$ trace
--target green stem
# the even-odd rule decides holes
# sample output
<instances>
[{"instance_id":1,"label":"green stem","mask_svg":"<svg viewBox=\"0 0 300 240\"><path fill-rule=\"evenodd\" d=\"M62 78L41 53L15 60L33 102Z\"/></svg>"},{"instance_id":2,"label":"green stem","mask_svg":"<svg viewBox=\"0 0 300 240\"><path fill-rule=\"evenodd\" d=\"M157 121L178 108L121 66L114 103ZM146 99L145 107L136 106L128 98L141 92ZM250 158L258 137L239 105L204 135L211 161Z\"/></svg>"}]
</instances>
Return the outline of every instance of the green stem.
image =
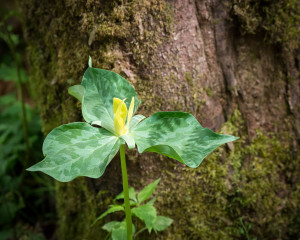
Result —
<instances>
[{"instance_id":1,"label":"green stem","mask_svg":"<svg viewBox=\"0 0 300 240\"><path fill-rule=\"evenodd\" d=\"M16 52L15 45L11 37L11 34L7 27L8 26L4 24L5 29L7 34L7 43L10 49L14 59L17 69L17 81L18 97L21 103L22 109L22 123L23 127L24 137L26 148L25 162L23 164L25 168L24 169L28 166L29 155L30 149L29 139L28 130L27 115L26 113L25 102L22 87L21 75L20 70L20 65L21 65Z\"/></svg>"},{"instance_id":2,"label":"green stem","mask_svg":"<svg viewBox=\"0 0 300 240\"><path fill-rule=\"evenodd\" d=\"M147 227L145 227L141 229L135 234L135 239L137 236L138 235L144 231L147 230Z\"/></svg>"},{"instance_id":3,"label":"green stem","mask_svg":"<svg viewBox=\"0 0 300 240\"><path fill-rule=\"evenodd\" d=\"M124 144L120 146L120 153L121 163L123 182L123 190L124 194L125 210L126 217L127 233L127 240L132 240L132 222L130 206L129 198L128 181L126 164L125 155L125 146Z\"/></svg>"}]
</instances>

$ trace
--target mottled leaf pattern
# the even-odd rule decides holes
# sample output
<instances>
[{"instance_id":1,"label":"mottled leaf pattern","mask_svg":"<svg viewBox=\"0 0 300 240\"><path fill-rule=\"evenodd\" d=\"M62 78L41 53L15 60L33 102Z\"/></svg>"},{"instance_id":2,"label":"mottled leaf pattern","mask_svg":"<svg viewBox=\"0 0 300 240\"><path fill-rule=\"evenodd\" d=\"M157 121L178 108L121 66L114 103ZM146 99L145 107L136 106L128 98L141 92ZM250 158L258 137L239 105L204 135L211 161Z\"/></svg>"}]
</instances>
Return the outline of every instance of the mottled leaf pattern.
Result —
<instances>
[{"instance_id":1,"label":"mottled leaf pattern","mask_svg":"<svg viewBox=\"0 0 300 240\"><path fill-rule=\"evenodd\" d=\"M219 146L225 143L236 140L237 138L232 136L217 134L207 128L203 128L197 120L191 114L182 112L158 112L141 122L131 131L138 148L139 153L146 152L146 151L159 153L175 159L185 164L190 167L195 168L200 165L200 164L205 157Z\"/></svg>"},{"instance_id":2,"label":"mottled leaf pattern","mask_svg":"<svg viewBox=\"0 0 300 240\"><path fill-rule=\"evenodd\" d=\"M135 102L133 113L135 113L140 103L140 102L134 89L129 83L126 79L115 73L110 71L94 68L89 67L84 74L81 84L84 86L85 90L82 106L82 110L83 116L86 121L91 123L95 121L101 124L101 126L114 133L114 126L113 122L114 117L113 112L113 98L125 99L125 103L128 109L133 96L135 98L134 102Z\"/></svg>"},{"instance_id":3,"label":"mottled leaf pattern","mask_svg":"<svg viewBox=\"0 0 300 240\"><path fill-rule=\"evenodd\" d=\"M60 181L65 182L70 181L76 177L81 176L87 176L93 178L97 178L102 175L106 167L118 151L121 143L121 140L103 128L95 128L86 123L71 123L69 124L59 126L49 133L43 144L43 152L45 156L44 160L29 168L28 171L41 171L51 176Z\"/></svg>"}]
</instances>

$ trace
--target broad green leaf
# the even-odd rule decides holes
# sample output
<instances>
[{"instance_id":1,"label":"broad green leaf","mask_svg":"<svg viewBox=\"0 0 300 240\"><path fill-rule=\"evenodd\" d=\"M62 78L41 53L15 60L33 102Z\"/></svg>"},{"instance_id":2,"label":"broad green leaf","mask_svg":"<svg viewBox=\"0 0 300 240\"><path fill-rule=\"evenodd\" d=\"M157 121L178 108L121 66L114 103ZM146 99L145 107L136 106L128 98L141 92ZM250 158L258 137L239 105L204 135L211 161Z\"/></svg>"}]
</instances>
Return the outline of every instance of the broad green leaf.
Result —
<instances>
[{"instance_id":1,"label":"broad green leaf","mask_svg":"<svg viewBox=\"0 0 300 240\"><path fill-rule=\"evenodd\" d=\"M131 187L128 189L129 193L129 199L133 200L133 201L137 202L136 195L135 191L133 187ZM124 199L124 192L120 193L120 194L116 196L114 200L123 199Z\"/></svg>"},{"instance_id":2,"label":"broad green leaf","mask_svg":"<svg viewBox=\"0 0 300 240\"><path fill-rule=\"evenodd\" d=\"M156 233L158 231L162 231L164 230L172 224L173 220L170 218L163 216L157 216L153 225L153 229Z\"/></svg>"},{"instance_id":3,"label":"broad green leaf","mask_svg":"<svg viewBox=\"0 0 300 240\"><path fill-rule=\"evenodd\" d=\"M43 145L43 152L45 156L44 160L26 170L33 171L41 171L53 177L59 181L64 182L70 181L79 176L85 176L93 178L97 178L101 176L107 166L118 151L120 146L120 139L119 139L111 133L102 128L95 128L86 123L69 123L71 124L62 125L51 131L46 138Z\"/></svg>"},{"instance_id":4,"label":"broad green leaf","mask_svg":"<svg viewBox=\"0 0 300 240\"><path fill-rule=\"evenodd\" d=\"M203 128L192 114L181 112L158 112L141 122L134 128L132 133L140 153L147 152L155 152L177 160L185 164L190 167L194 168L198 167L204 158L219 146L225 143L236 140L237 138L233 136L217 134L207 128Z\"/></svg>"},{"instance_id":5,"label":"broad green leaf","mask_svg":"<svg viewBox=\"0 0 300 240\"><path fill-rule=\"evenodd\" d=\"M113 205L115 206L110 207L108 210L103 213L95 220L93 224L94 224L98 221L106 216L111 213L119 211L124 211L124 207L120 206Z\"/></svg>"},{"instance_id":6,"label":"broad green leaf","mask_svg":"<svg viewBox=\"0 0 300 240\"><path fill-rule=\"evenodd\" d=\"M132 214L134 215L143 221L144 221L147 228L150 233L151 231L154 223L157 216L156 209L151 205L145 204L147 205L142 205L138 207L131 209Z\"/></svg>"},{"instance_id":7,"label":"broad green leaf","mask_svg":"<svg viewBox=\"0 0 300 240\"><path fill-rule=\"evenodd\" d=\"M87 122L92 123L97 120L101 125L101 126L114 133L114 125L113 121L114 117L113 112L113 98L125 99L125 103L128 109L133 96L135 98L134 102L135 102L133 113L136 112L140 102L134 89L126 79L115 73L110 71L94 68L89 67L84 74L81 84L85 87L85 92L82 104L82 113L84 118Z\"/></svg>"},{"instance_id":8,"label":"broad green leaf","mask_svg":"<svg viewBox=\"0 0 300 240\"><path fill-rule=\"evenodd\" d=\"M155 189L160 180L160 178L158 179L152 183L143 188L138 194L138 202L141 203L149 198Z\"/></svg>"},{"instance_id":9,"label":"broad green leaf","mask_svg":"<svg viewBox=\"0 0 300 240\"><path fill-rule=\"evenodd\" d=\"M82 99L84 94L85 89L84 88L82 85L75 85L68 88L68 93L73 96L77 99L82 103Z\"/></svg>"},{"instance_id":10,"label":"broad green leaf","mask_svg":"<svg viewBox=\"0 0 300 240\"><path fill-rule=\"evenodd\" d=\"M121 222L119 226L117 224L116 226L112 228L112 240L127 240L127 229L126 222L124 221L122 222ZM132 225L132 232L133 236L135 232L135 228L133 224Z\"/></svg>"},{"instance_id":11,"label":"broad green leaf","mask_svg":"<svg viewBox=\"0 0 300 240\"><path fill-rule=\"evenodd\" d=\"M113 221L109 222L102 226L102 229L107 231L110 232L111 232L113 228L118 228L120 226L121 222L116 221Z\"/></svg>"}]
</instances>

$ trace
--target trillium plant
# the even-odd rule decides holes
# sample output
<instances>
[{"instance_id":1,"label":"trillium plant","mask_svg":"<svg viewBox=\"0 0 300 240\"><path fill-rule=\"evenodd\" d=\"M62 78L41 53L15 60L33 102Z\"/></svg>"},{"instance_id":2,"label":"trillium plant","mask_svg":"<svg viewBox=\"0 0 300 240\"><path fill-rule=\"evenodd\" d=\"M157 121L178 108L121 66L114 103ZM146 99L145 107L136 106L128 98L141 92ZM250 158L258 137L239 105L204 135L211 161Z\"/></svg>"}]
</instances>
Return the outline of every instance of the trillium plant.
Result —
<instances>
[{"instance_id":1,"label":"trillium plant","mask_svg":"<svg viewBox=\"0 0 300 240\"><path fill-rule=\"evenodd\" d=\"M132 239L134 227L132 225L131 213L139 217L137 211L144 211L131 209L130 205L134 205L135 197L134 190L129 191L125 156L125 144L131 149L137 147L139 153L150 152L158 153L174 159L192 168L198 167L204 158L219 146L225 143L236 140L236 137L218 134L201 126L194 116L188 113L176 111L170 112L157 112L147 118L141 114L134 115L141 103L134 89L126 79L113 72L92 67L90 58L88 68L85 72L80 85L76 85L69 88L69 93L81 102L83 119L87 122L77 122L61 125L50 132L44 141L43 148L45 159L28 169L30 171L41 171L62 182L68 182L79 176L98 178L103 175L106 168L119 150L120 154L123 182L123 194L121 198L124 198L125 222L111 224L105 228L108 232L118 229L123 229L128 239ZM165 229L159 223L163 218L153 218L148 222L140 217L144 221L149 230L156 226L157 231ZM147 198L151 195L158 181L150 189L146 187L141 196L146 193ZM135 202L139 205L141 201L146 199L142 197ZM164 222L165 226L169 225L171 221Z\"/></svg>"}]
</instances>

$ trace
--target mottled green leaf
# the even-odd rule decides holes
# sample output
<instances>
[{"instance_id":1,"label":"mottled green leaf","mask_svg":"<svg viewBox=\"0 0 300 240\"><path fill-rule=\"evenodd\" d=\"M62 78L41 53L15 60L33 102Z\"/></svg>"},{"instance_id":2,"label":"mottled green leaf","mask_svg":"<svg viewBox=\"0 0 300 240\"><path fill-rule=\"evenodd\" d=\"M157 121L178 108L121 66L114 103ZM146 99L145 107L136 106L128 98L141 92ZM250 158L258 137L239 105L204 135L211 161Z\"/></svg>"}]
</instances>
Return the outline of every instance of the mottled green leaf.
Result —
<instances>
[{"instance_id":1,"label":"mottled green leaf","mask_svg":"<svg viewBox=\"0 0 300 240\"><path fill-rule=\"evenodd\" d=\"M162 231L164 230L172 224L173 220L170 218L163 216L157 216L153 225L153 229L156 233L158 231Z\"/></svg>"},{"instance_id":2,"label":"mottled green leaf","mask_svg":"<svg viewBox=\"0 0 300 240\"><path fill-rule=\"evenodd\" d=\"M110 71L94 68L89 67L84 74L81 84L84 86L85 90L82 106L82 113L84 118L87 122L92 123L97 120L101 125L101 126L114 133L113 114L113 98L126 99L125 103L128 109L133 96L135 99L135 104L133 113L136 112L140 102L134 89L126 79L115 73Z\"/></svg>"},{"instance_id":3,"label":"mottled green leaf","mask_svg":"<svg viewBox=\"0 0 300 240\"><path fill-rule=\"evenodd\" d=\"M82 97L83 99L85 89L84 88L82 85L76 85L69 87L68 92L68 93L73 96L77 99L82 103Z\"/></svg>"},{"instance_id":4,"label":"mottled green leaf","mask_svg":"<svg viewBox=\"0 0 300 240\"><path fill-rule=\"evenodd\" d=\"M120 206L113 205L115 206L111 206L108 210L103 213L95 220L93 224L94 224L98 221L106 216L111 213L119 211L124 211L124 207Z\"/></svg>"},{"instance_id":5,"label":"mottled green leaf","mask_svg":"<svg viewBox=\"0 0 300 240\"><path fill-rule=\"evenodd\" d=\"M147 228L150 233L151 231L154 223L157 216L156 209L151 205L146 204L135 208L131 208L133 209L131 211L133 215L134 215L143 221L144 221Z\"/></svg>"},{"instance_id":6,"label":"mottled green leaf","mask_svg":"<svg viewBox=\"0 0 300 240\"><path fill-rule=\"evenodd\" d=\"M217 134L207 128L203 128L192 114L181 112L157 112L137 125L132 131L136 143L138 147L138 151L141 153L148 151L149 152L156 152L177 160L185 164L190 167L194 168L198 167L204 158L210 153L222 144L239 139L233 136Z\"/></svg>"},{"instance_id":7,"label":"mottled green leaf","mask_svg":"<svg viewBox=\"0 0 300 240\"><path fill-rule=\"evenodd\" d=\"M149 198L155 189L160 180L160 178L158 179L152 183L143 188L138 194L138 202L141 203Z\"/></svg>"},{"instance_id":8,"label":"mottled green leaf","mask_svg":"<svg viewBox=\"0 0 300 240\"><path fill-rule=\"evenodd\" d=\"M133 200L133 201L137 202L136 195L135 191L133 187L131 187L128 189L129 193L129 199ZM123 199L124 199L124 192L122 192L114 198L116 199L114 200Z\"/></svg>"},{"instance_id":9,"label":"mottled green leaf","mask_svg":"<svg viewBox=\"0 0 300 240\"><path fill-rule=\"evenodd\" d=\"M65 182L70 181L79 176L85 176L93 178L98 178L103 174L106 167L119 150L120 144L120 139L119 139L111 133L102 128L95 128L86 123L69 123L71 124L62 125L56 128L49 133L43 144L43 152L45 156L44 160L26 170L33 171L41 171L51 176L60 181Z\"/></svg>"}]
</instances>

